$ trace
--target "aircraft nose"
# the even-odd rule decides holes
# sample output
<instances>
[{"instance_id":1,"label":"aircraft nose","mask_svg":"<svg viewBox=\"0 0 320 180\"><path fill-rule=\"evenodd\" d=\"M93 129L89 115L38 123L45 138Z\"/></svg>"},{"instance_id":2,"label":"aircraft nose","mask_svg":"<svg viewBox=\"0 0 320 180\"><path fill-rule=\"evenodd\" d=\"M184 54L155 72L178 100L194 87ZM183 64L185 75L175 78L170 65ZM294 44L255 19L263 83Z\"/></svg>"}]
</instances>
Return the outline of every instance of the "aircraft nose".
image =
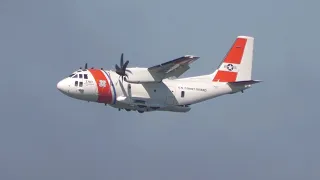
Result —
<instances>
[{"instance_id":1,"label":"aircraft nose","mask_svg":"<svg viewBox=\"0 0 320 180\"><path fill-rule=\"evenodd\" d=\"M57 89L63 93L67 93L67 86L68 86L65 79L62 80L57 83Z\"/></svg>"}]
</instances>

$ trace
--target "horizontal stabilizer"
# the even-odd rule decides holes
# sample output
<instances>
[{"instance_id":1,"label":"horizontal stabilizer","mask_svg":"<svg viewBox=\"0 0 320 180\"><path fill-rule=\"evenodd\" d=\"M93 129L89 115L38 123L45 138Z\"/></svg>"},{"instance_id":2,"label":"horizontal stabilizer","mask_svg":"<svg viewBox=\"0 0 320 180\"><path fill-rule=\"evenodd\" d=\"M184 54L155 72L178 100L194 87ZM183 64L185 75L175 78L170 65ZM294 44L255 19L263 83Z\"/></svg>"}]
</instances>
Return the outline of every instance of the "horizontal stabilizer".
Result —
<instances>
[{"instance_id":1,"label":"horizontal stabilizer","mask_svg":"<svg viewBox=\"0 0 320 180\"><path fill-rule=\"evenodd\" d=\"M250 85L262 82L261 80L247 80L243 81L239 81L233 82L228 82L228 84L232 85L236 85L234 86L239 85Z\"/></svg>"}]
</instances>

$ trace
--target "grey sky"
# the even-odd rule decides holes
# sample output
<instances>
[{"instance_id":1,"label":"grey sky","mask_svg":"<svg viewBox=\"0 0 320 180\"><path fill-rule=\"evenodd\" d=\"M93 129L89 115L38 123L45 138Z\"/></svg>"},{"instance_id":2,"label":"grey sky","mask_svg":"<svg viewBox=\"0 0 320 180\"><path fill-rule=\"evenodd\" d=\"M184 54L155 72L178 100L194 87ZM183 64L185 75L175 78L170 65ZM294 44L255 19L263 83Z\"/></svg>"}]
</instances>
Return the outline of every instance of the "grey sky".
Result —
<instances>
[{"instance_id":1,"label":"grey sky","mask_svg":"<svg viewBox=\"0 0 320 180\"><path fill-rule=\"evenodd\" d=\"M291 179L320 179L319 111L318 104L320 87L318 83L319 51L319 1L281 0L258 1L254 0L204 1L169 0L155 1L143 0L125 1L91 0L48 1L40 0L1 0L0 5L0 54L2 85L0 89L1 98L0 105L0 179L6 180L27 179L25 180L84 179L173 179L244 179L248 180ZM226 96L195 105L189 113L184 114L161 112L143 114L123 112L102 105L74 100L63 95L56 89L56 83L74 70L88 62L89 66L111 68L118 62L122 51L130 62L129 66L152 66L186 54L194 54L201 57L185 76L199 75L212 72L216 68L238 34L255 36L255 47L253 77L265 81L244 93Z\"/></svg>"}]
</instances>

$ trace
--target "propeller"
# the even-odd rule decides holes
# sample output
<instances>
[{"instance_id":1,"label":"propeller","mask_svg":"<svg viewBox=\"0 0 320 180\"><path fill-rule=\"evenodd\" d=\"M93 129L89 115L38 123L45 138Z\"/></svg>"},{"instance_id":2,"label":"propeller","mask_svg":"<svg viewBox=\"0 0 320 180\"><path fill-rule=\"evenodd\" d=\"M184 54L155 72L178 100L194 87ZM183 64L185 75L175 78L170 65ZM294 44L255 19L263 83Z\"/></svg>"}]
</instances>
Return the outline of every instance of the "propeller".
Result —
<instances>
[{"instance_id":1,"label":"propeller","mask_svg":"<svg viewBox=\"0 0 320 180\"><path fill-rule=\"evenodd\" d=\"M128 59L124 64L123 61L123 52L121 55L120 63L120 67L116 64L115 66L116 72L119 76L119 77L121 76L122 77L122 81L123 81L123 77L125 76L127 77L129 76L125 73L128 71L130 71L126 69L129 62Z\"/></svg>"},{"instance_id":2,"label":"propeller","mask_svg":"<svg viewBox=\"0 0 320 180\"><path fill-rule=\"evenodd\" d=\"M87 63L85 63L84 71L85 70L87 69ZM82 67L79 68L82 69Z\"/></svg>"}]
</instances>

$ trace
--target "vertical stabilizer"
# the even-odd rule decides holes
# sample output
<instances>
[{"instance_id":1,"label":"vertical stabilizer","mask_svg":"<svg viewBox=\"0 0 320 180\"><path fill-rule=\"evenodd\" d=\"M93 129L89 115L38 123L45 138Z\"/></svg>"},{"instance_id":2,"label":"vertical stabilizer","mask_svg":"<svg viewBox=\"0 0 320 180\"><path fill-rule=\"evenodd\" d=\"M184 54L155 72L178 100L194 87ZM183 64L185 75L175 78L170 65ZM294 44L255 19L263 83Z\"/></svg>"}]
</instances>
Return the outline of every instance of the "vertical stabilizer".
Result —
<instances>
[{"instance_id":1,"label":"vertical stabilizer","mask_svg":"<svg viewBox=\"0 0 320 180\"><path fill-rule=\"evenodd\" d=\"M212 81L215 82L233 82L240 81L251 80L252 69L253 53L254 38L253 37L245 36L238 36L229 51L224 58L219 67L213 75L214 76Z\"/></svg>"}]
</instances>

